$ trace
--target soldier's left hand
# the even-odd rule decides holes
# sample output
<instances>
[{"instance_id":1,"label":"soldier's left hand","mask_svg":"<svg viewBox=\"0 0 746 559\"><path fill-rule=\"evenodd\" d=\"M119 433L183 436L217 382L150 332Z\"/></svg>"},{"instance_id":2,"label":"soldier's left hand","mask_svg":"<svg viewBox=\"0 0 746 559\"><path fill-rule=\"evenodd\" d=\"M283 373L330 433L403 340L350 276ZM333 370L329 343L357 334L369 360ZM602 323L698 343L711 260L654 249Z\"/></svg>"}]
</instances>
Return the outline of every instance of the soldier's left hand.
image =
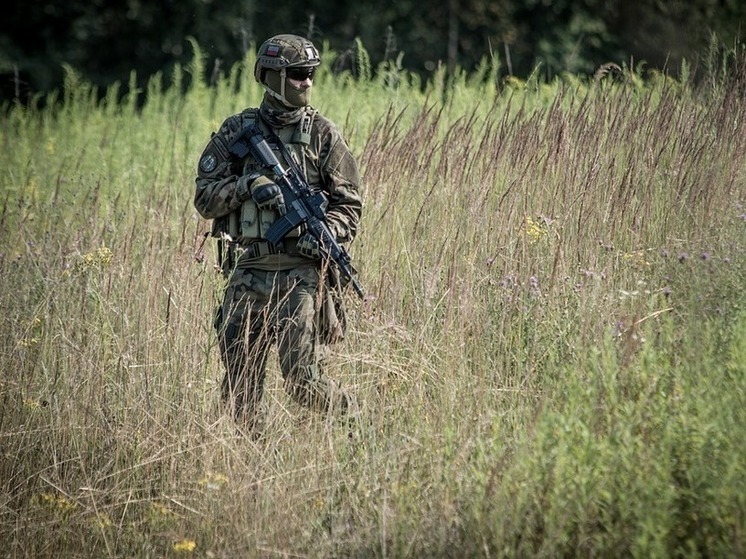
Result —
<instances>
[{"instance_id":1,"label":"soldier's left hand","mask_svg":"<svg viewBox=\"0 0 746 559\"><path fill-rule=\"evenodd\" d=\"M297 246L298 250L302 256L312 259L321 259L321 254L320 245L317 239L309 233L305 233L298 239Z\"/></svg>"}]
</instances>

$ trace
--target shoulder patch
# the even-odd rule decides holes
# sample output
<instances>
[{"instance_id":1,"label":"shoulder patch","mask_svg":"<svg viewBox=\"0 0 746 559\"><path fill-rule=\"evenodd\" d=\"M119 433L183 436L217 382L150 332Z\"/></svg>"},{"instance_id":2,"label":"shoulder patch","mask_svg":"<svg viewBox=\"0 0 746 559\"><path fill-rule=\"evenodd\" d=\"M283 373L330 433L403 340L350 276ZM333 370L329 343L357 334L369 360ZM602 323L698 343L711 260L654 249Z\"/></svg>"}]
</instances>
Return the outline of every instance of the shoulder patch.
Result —
<instances>
[{"instance_id":1,"label":"shoulder patch","mask_svg":"<svg viewBox=\"0 0 746 559\"><path fill-rule=\"evenodd\" d=\"M206 153L201 159L199 163L200 170L207 173L214 171L217 165L217 160L216 156L212 153Z\"/></svg>"}]
</instances>

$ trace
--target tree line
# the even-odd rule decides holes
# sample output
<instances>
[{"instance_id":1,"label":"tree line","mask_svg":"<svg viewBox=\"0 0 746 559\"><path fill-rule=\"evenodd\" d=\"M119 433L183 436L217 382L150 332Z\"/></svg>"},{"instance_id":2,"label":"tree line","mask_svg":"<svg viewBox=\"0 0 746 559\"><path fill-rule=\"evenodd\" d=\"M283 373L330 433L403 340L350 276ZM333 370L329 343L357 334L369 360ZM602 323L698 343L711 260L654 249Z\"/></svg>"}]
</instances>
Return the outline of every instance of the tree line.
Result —
<instances>
[{"instance_id":1,"label":"tree line","mask_svg":"<svg viewBox=\"0 0 746 559\"><path fill-rule=\"evenodd\" d=\"M22 98L61 87L64 65L69 65L94 85L105 87L115 82L126 83L133 70L143 82L159 71L167 76L174 65L187 63L192 55L188 39L195 39L215 70L227 69L270 35L287 32L305 35L335 54L337 68L353 67L358 45L363 45L374 68L384 60L425 77L437 68L473 70L487 57L499 60L501 73L525 77L537 71L548 77L564 72L589 74L604 63L641 64L676 74L682 60L696 59L716 37L723 45L736 45L746 22L746 4L741 0L491 0L384 1L330 0L307 0L301 9L291 2L192 0L109 0L105 2L85 0L12 2L6 9L0 25L0 82L2 99Z\"/></svg>"}]
</instances>

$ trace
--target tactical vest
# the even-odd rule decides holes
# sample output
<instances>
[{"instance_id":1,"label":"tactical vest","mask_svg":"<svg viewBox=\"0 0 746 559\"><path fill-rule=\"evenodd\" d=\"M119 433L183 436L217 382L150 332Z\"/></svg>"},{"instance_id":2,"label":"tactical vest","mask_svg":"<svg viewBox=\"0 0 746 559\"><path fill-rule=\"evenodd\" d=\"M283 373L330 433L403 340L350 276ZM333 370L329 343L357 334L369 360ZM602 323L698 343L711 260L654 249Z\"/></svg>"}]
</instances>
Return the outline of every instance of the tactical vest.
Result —
<instances>
[{"instance_id":1,"label":"tactical vest","mask_svg":"<svg viewBox=\"0 0 746 559\"><path fill-rule=\"evenodd\" d=\"M312 187L319 185L321 181L318 166L318 154L310 153L311 135L313 124L317 111L307 106L303 115L296 126L286 126L279 129L277 136L286 146L295 163L301 170ZM250 197L240 208L228 216L228 234L240 244L247 244L254 240L263 238L265 233L280 215L274 210L260 210ZM274 134L259 117L257 108L252 108L241 112L242 131L255 124L269 138ZM245 175L263 170L250 155L242 163L241 173ZM276 145L272 141L267 141L284 168L290 165ZM300 227L287 233L286 238L300 237L301 232Z\"/></svg>"}]
</instances>

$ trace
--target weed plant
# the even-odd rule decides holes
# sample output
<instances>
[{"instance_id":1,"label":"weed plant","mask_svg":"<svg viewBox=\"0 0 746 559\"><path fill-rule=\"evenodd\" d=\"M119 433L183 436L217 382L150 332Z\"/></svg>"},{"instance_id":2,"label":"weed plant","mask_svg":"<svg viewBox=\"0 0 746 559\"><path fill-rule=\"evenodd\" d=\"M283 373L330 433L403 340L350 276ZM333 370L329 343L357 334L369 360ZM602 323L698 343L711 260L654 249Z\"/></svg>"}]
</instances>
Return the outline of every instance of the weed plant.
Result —
<instances>
[{"instance_id":1,"label":"weed plant","mask_svg":"<svg viewBox=\"0 0 746 559\"><path fill-rule=\"evenodd\" d=\"M339 422L298 409L283 393L276 363L269 365L265 437L255 442L241 434L218 404L222 371L211 326L222 288L208 226L192 208L196 163L204 145L226 116L260 101L261 90L251 77L252 58L208 84L198 51L193 66L177 71L167 89L154 79L146 91L110 89L103 97L69 70L65 89L40 107L5 106L0 121L2 184L0 209L0 547L5 557L736 557L746 553L746 305L746 65L743 52L733 51L725 71L698 85L661 76L646 80L630 69L594 81L571 75L543 84L536 78L500 82L488 64L473 75L436 73L426 85L391 64L375 75L318 73L313 103L341 127L361 165L365 209L360 235L350 249L369 300L348 299L350 329L344 342L328 349L327 370L358 394L362 419L353 436Z\"/></svg>"}]
</instances>

